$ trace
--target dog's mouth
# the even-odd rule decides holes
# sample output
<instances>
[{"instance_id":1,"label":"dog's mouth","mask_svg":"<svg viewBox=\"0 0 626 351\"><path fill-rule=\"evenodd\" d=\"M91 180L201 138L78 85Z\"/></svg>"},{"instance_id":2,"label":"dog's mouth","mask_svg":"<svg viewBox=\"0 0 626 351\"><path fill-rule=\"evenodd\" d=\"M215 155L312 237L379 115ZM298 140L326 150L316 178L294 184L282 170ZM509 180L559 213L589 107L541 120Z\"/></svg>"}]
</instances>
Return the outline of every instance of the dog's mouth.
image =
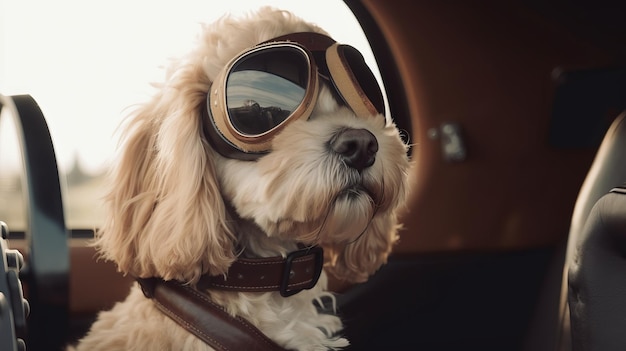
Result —
<instances>
[{"instance_id":1,"label":"dog's mouth","mask_svg":"<svg viewBox=\"0 0 626 351\"><path fill-rule=\"evenodd\" d=\"M377 206L380 200L378 194L379 192L374 190L372 187L369 187L364 184L359 182L347 186L340 191L337 197L338 200L349 200L347 201L358 200L363 197L367 197L369 201L371 201L373 206Z\"/></svg>"},{"instance_id":2,"label":"dog's mouth","mask_svg":"<svg viewBox=\"0 0 626 351\"><path fill-rule=\"evenodd\" d=\"M346 187L339 192L338 198L343 199L347 199L352 200L365 195L373 199L373 195L371 193L364 185L360 184L355 184Z\"/></svg>"}]
</instances>

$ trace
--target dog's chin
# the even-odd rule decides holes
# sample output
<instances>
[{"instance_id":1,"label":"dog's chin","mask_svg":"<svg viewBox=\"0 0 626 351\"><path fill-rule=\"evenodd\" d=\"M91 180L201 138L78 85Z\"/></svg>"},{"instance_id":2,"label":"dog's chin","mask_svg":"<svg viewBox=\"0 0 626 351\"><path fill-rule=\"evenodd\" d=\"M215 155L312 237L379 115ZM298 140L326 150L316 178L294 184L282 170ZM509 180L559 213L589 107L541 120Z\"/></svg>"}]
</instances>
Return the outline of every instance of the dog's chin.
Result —
<instances>
[{"instance_id":1,"label":"dog's chin","mask_svg":"<svg viewBox=\"0 0 626 351\"><path fill-rule=\"evenodd\" d=\"M376 202L371 191L361 185L356 185L345 188L336 196L335 200L330 206L327 214L324 218L320 218L320 228L318 237L316 238L319 242L348 243L358 239L361 234L366 230L376 212Z\"/></svg>"}]
</instances>

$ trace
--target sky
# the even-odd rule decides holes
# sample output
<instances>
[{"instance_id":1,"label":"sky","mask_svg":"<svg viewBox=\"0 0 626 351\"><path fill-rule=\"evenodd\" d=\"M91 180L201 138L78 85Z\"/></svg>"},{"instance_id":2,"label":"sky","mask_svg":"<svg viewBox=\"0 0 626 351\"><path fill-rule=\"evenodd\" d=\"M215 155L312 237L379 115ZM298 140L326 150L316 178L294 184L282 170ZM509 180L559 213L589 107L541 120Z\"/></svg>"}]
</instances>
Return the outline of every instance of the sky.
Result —
<instances>
[{"instance_id":1,"label":"sky","mask_svg":"<svg viewBox=\"0 0 626 351\"><path fill-rule=\"evenodd\" d=\"M251 96L255 96L255 102L259 103L261 107L268 107L272 106L291 111L297 107L300 103L305 94L305 89L294 83L277 75L270 74L266 72L261 72L249 70L245 71L239 71L230 73L227 83L227 100L228 108L231 108L243 106L247 103Z\"/></svg>"},{"instance_id":2,"label":"sky","mask_svg":"<svg viewBox=\"0 0 626 351\"><path fill-rule=\"evenodd\" d=\"M88 172L97 173L104 169L114 155L117 143L116 127L134 104L146 101L155 92L149 83L162 81L168 58L181 56L191 49L202 23L209 23L227 13L240 14L268 5L291 11L303 18L317 24L329 32L337 41L357 47L363 54L375 73L374 60L364 35L353 15L341 0L296 1L292 0L239 0L235 1L191 0L162 1L140 0L80 1L76 0L0 0L0 95L30 94L37 100L45 115L51 132L61 172L68 171L76 157Z\"/></svg>"}]
</instances>

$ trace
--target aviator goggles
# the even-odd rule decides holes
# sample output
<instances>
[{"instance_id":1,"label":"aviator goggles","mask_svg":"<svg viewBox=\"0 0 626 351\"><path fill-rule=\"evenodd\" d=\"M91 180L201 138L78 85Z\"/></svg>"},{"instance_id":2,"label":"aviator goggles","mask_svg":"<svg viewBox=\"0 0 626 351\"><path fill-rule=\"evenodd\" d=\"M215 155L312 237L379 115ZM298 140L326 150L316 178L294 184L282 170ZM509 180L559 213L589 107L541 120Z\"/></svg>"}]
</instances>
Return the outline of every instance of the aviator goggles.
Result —
<instances>
[{"instance_id":1,"label":"aviator goggles","mask_svg":"<svg viewBox=\"0 0 626 351\"><path fill-rule=\"evenodd\" d=\"M320 79L327 80L337 96L358 116L384 114L384 102L382 93L374 76L358 50L350 46L336 43L333 39L322 34L310 32L299 32L275 38L245 51L232 60L220 73L212 84L208 95L204 119L204 129L213 147L223 156L243 160L253 160L270 151L272 139L288 124L300 118L308 118L313 111L320 87Z\"/></svg>"}]
</instances>

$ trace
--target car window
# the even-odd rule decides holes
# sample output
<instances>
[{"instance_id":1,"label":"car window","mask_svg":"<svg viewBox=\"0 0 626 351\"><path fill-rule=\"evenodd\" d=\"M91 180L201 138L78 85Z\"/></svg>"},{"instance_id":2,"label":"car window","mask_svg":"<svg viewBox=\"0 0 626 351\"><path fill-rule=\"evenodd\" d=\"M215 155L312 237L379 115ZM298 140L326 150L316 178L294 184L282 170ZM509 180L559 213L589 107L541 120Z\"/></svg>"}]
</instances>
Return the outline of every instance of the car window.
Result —
<instances>
[{"instance_id":1,"label":"car window","mask_svg":"<svg viewBox=\"0 0 626 351\"><path fill-rule=\"evenodd\" d=\"M14 112L9 107L3 107L0 113L0 220L6 222L11 231L25 231L27 220L26 194L24 187L25 181L24 177L25 175L22 156L20 150L18 137L21 133L17 128Z\"/></svg>"},{"instance_id":2,"label":"car window","mask_svg":"<svg viewBox=\"0 0 626 351\"><path fill-rule=\"evenodd\" d=\"M327 30L336 40L357 47L363 54L380 82L380 77L365 35L354 16L341 0L320 0L313 2L299 2L284 0L217 2L202 0L183 0L175 2L129 1L86 2L77 0L26 0L20 1L0 0L0 93L5 95L31 94L39 104L47 120L55 147L64 191L65 218L69 229L89 229L99 226L103 217L101 202L105 174L114 156L117 143L116 128L134 104L145 102L154 91L149 83L161 81L169 58L180 56L190 49L202 23L212 22L226 13L240 14L268 5L291 11ZM11 183L14 175L5 172L0 191L13 192L6 198L19 198L18 185ZM10 210L0 211L0 218L13 218L19 206L9 206ZM7 146L2 157L15 157L17 151ZM14 230L23 227L24 223L16 223Z\"/></svg>"}]
</instances>

